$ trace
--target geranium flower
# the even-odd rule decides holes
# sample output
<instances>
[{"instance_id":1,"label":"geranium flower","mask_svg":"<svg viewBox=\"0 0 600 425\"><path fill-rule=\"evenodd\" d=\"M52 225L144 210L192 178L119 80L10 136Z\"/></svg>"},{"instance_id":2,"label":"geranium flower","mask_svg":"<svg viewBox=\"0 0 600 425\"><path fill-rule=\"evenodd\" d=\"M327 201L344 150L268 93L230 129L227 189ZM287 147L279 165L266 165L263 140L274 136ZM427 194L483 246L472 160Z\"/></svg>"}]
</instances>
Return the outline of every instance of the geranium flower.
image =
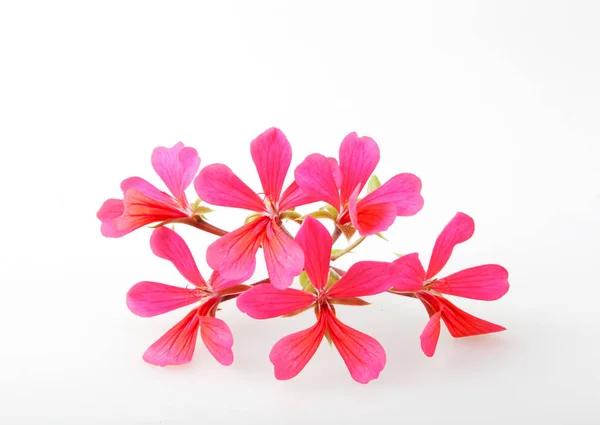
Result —
<instances>
[{"instance_id":1,"label":"geranium flower","mask_svg":"<svg viewBox=\"0 0 600 425\"><path fill-rule=\"evenodd\" d=\"M379 147L374 140L368 137L358 137L356 133L349 133L342 142L339 151L339 163L333 158L327 158L320 154L311 154L295 169L295 181L306 194L328 203L337 210L337 223L341 229L351 225L363 236L373 235L388 229L398 216L412 216L423 208L423 199L420 194L421 182L417 176L407 173L398 174L360 200L358 196L368 181L380 159Z\"/></svg>"},{"instance_id":2,"label":"geranium flower","mask_svg":"<svg viewBox=\"0 0 600 425\"><path fill-rule=\"evenodd\" d=\"M480 300L495 300L501 298L509 290L508 271L501 266L493 264L483 265L466 269L442 278L435 278L448 261L455 246L471 238L474 232L474 220L467 215L459 212L446 226L436 240L427 271L423 267L417 253L405 255L394 261L400 268L400 281L394 285L393 292L416 297L423 303L430 317L429 321L421 334L421 348L428 357L434 355L440 332L440 319L443 320L452 336L456 338L504 331L504 327L491 323L473 316L461 310L440 294L445 294Z\"/></svg>"},{"instance_id":3,"label":"geranium flower","mask_svg":"<svg viewBox=\"0 0 600 425\"><path fill-rule=\"evenodd\" d=\"M399 272L396 266L390 263L370 261L357 262L332 286L327 286L330 269L330 259L332 244L332 239L325 227L309 215L305 220L295 239L305 254L305 269L316 293L294 289L279 290L268 284L257 285L238 297L237 304L240 310L257 319L264 319L301 312L313 307L318 320L315 325L305 330L286 336L275 344L270 353L270 359L273 364L276 378L282 380L289 379L297 375L314 355L324 336L328 337L333 343L342 357L353 379L363 384L378 377L386 362L385 350L375 339L344 324L338 319L334 308L334 304L359 305L368 304L357 297L377 294L388 290L392 285Z\"/></svg>"},{"instance_id":4,"label":"geranium flower","mask_svg":"<svg viewBox=\"0 0 600 425\"><path fill-rule=\"evenodd\" d=\"M281 228L281 218L284 211L315 201L303 194L294 181L282 194L283 184L291 162L292 153L290 144L283 133L278 128L270 128L251 142L251 154L260 178L264 193L263 199L250 188L224 164L213 164L206 167L201 171L194 183L198 195L207 202L215 205L246 209L257 212L257 217L252 221L222 237L208 247L207 254L207 261L210 266L228 278L235 279L254 271L256 264L256 253L262 244L263 251L270 280L275 287L283 289L291 285L293 277L301 273L304 262L304 256L298 244Z\"/></svg>"},{"instance_id":5,"label":"geranium flower","mask_svg":"<svg viewBox=\"0 0 600 425\"><path fill-rule=\"evenodd\" d=\"M170 221L194 216L194 209L187 200L185 193L186 188L190 185L200 167L200 159L195 148L185 147L180 141L171 148L161 147L154 149L151 159L153 167L170 191L171 195L160 190L147 181L139 177L132 177L125 180L120 184L124 195L123 200L117 199L109 199L104 202L97 214L102 223L101 231L104 236L116 238L121 237L139 228L149 224Z\"/></svg>"},{"instance_id":6,"label":"geranium flower","mask_svg":"<svg viewBox=\"0 0 600 425\"><path fill-rule=\"evenodd\" d=\"M223 365L230 365L233 361L232 345L233 341L232 333L226 323L214 317L218 306L224 296L232 295L245 291L247 287L239 284L250 276L234 280L225 280L217 272L213 272L208 282L204 280L186 243L176 232L166 227L161 227L154 230L151 239L151 247L154 254L161 258L169 260L192 286L184 288L148 281L136 283L127 293L127 305L134 314L143 317L153 317L188 305L199 303L185 317L148 348L142 357L146 362L160 366L185 364L191 361L195 348L198 330L206 347L216 360Z\"/></svg>"}]
</instances>

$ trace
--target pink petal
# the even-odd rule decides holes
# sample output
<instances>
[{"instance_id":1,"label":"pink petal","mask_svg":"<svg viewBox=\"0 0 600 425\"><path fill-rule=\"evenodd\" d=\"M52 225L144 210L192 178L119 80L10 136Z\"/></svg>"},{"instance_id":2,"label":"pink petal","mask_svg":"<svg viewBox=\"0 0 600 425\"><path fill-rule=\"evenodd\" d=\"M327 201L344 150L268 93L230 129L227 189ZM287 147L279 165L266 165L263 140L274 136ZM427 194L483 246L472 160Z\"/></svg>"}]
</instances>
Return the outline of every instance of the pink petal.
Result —
<instances>
[{"instance_id":1,"label":"pink petal","mask_svg":"<svg viewBox=\"0 0 600 425\"><path fill-rule=\"evenodd\" d=\"M474 220L466 214L458 212L453 218L445 227L440 234L437 239L434 246L426 276L426 279L430 279L440 272L447 262L450 257L454 247L458 244L470 239L474 232Z\"/></svg>"},{"instance_id":2,"label":"pink petal","mask_svg":"<svg viewBox=\"0 0 600 425\"><path fill-rule=\"evenodd\" d=\"M181 201L182 203L187 204L187 200L185 196L185 190L190 184L198 171L200 164L200 159L196 150L190 147L184 147L183 143L179 142L171 148L162 147L158 147L154 149L151 160L154 169L161 178L174 197Z\"/></svg>"},{"instance_id":3,"label":"pink petal","mask_svg":"<svg viewBox=\"0 0 600 425\"><path fill-rule=\"evenodd\" d=\"M272 285L279 289L285 289L291 285L294 277L298 275L302 272L304 265L304 255L300 246L277 225L273 221L269 221L266 227L265 237L263 241L263 248L266 265L270 281Z\"/></svg>"},{"instance_id":4,"label":"pink petal","mask_svg":"<svg viewBox=\"0 0 600 425\"><path fill-rule=\"evenodd\" d=\"M143 356L144 360L149 363L160 366L185 364L191 362L195 348L199 324L199 318L195 308L183 319L170 329L159 339L147 349Z\"/></svg>"},{"instance_id":5,"label":"pink petal","mask_svg":"<svg viewBox=\"0 0 600 425\"><path fill-rule=\"evenodd\" d=\"M281 196L278 210L282 212L287 210L315 202L319 201L318 197L305 193L298 185L296 181L293 181L288 187Z\"/></svg>"},{"instance_id":6,"label":"pink petal","mask_svg":"<svg viewBox=\"0 0 600 425\"><path fill-rule=\"evenodd\" d=\"M157 188L153 185L147 181L139 177L130 177L130 178L123 180L120 186L122 191L124 194L130 189L136 189L144 195L160 203L168 204L177 205L173 197L162 191Z\"/></svg>"},{"instance_id":7,"label":"pink petal","mask_svg":"<svg viewBox=\"0 0 600 425\"><path fill-rule=\"evenodd\" d=\"M277 202L279 200L284 181L291 162L292 154L291 146L282 131L276 128L270 128L256 138L251 143L251 154L261 181L265 195L273 202Z\"/></svg>"},{"instance_id":8,"label":"pink petal","mask_svg":"<svg viewBox=\"0 0 600 425\"><path fill-rule=\"evenodd\" d=\"M393 288L400 291L409 291L409 292L422 290L425 279L425 271L420 261L417 253L412 253L410 254L404 255L393 262L395 264L399 267L399 277L397 277Z\"/></svg>"},{"instance_id":9,"label":"pink petal","mask_svg":"<svg viewBox=\"0 0 600 425\"><path fill-rule=\"evenodd\" d=\"M437 312L431 316L420 337L421 341L421 347L423 352L426 356L431 357L434 355L439 337L440 333L440 324L441 312Z\"/></svg>"},{"instance_id":10,"label":"pink petal","mask_svg":"<svg viewBox=\"0 0 600 425\"><path fill-rule=\"evenodd\" d=\"M264 217L255 220L221 237L208 247L206 256L207 262L212 269L220 272L220 274L224 279L231 280L239 279L242 281L249 278L254 272L256 264L256 254L263 240L269 218Z\"/></svg>"},{"instance_id":11,"label":"pink petal","mask_svg":"<svg viewBox=\"0 0 600 425\"><path fill-rule=\"evenodd\" d=\"M260 212L265 211L265 205L261 198L240 179L234 174L230 168L222 164L212 164L203 168L193 183L199 197L210 204L245 209Z\"/></svg>"},{"instance_id":12,"label":"pink petal","mask_svg":"<svg viewBox=\"0 0 600 425\"><path fill-rule=\"evenodd\" d=\"M253 287L240 295L237 299L237 306L239 310L247 314L254 319L267 319L281 316L308 308L316 301L315 295L309 292L290 288L281 290L274 287L270 284L260 284Z\"/></svg>"},{"instance_id":13,"label":"pink petal","mask_svg":"<svg viewBox=\"0 0 600 425\"><path fill-rule=\"evenodd\" d=\"M201 275L189 248L181 236L167 227L159 227L153 231L150 242L153 253L160 258L170 261L185 278L191 283L197 286L205 286L206 282Z\"/></svg>"},{"instance_id":14,"label":"pink petal","mask_svg":"<svg viewBox=\"0 0 600 425\"><path fill-rule=\"evenodd\" d=\"M327 158L337 189L339 190L341 187L343 179L341 170L339 165L337 159L330 157Z\"/></svg>"},{"instance_id":15,"label":"pink petal","mask_svg":"<svg viewBox=\"0 0 600 425\"><path fill-rule=\"evenodd\" d=\"M392 203L396 206L396 216L410 216L415 214L421 210L424 202L420 193L422 185L420 179L415 175L408 173L403 173L393 177L380 187L369 194L358 203L358 210L379 204Z\"/></svg>"},{"instance_id":16,"label":"pink petal","mask_svg":"<svg viewBox=\"0 0 600 425\"><path fill-rule=\"evenodd\" d=\"M317 199L328 203L337 209L340 207L340 199L337 185L330 165L330 161L325 156L318 154L311 154L296 168L294 173L296 181L301 188L307 193L316 197Z\"/></svg>"},{"instance_id":17,"label":"pink petal","mask_svg":"<svg viewBox=\"0 0 600 425\"><path fill-rule=\"evenodd\" d=\"M101 232L104 237L118 238L123 236L134 230L132 229L118 230L115 225L115 220L123 214L124 210L124 205L122 200L116 199L108 199L103 204L97 213L97 217L101 222Z\"/></svg>"},{"instance_id":18,"label":"pink petal","mask_svg":"<svg viewBox=\"0 0 600 425\"><path fill-rule=\"evenodd\" d=\"M498 265L484 265L470 268L469 268L433 282L431 288L437 291L445 294L480 300L492 301L500 298L506 294L509 288L508 277L508 273L506 269Z\"/></svg>"},{"instance_id":19,"label":"pink petal","mask_svg":"<svg viewBox=\"0 0 600 425\"><path fill-rule=\"evenodd\" d=\"M203 341L208 350L219 363L227 366L233 364L233 353L232 349L233 343L233 337L230 329L224 321L213 317L200 316L200 334Z\"/></svg>"},{"instance_id":20,"label":"pink petal","mask_svg":"<svg viewBox=\"0 0 600 425\"><path fill-rule=\"evenodd\" d=\"M325 331L325 320L319 319L316 324L309 328L289 335L283 338L276 343L270 351L269 358L274 367L274 371L276 379L281 380L286 380L294 377L299 374L313 356L322 341Z\"/></svg>"},{"instance_id":21,"label":"pink petal","mask_svg":"<svg viewBox=\"0 0 600 425\"><path fill-rule=\"evenodd\" d=\"M456 338L470 336L493 333L506 330L506 328L484 320L471 315L458 308L448 300L443 298L439 298L439 302L443 305L442 318L452 336Z\"/></svg>"},{"instance_id":22,"label":"pink petal","mask_svg":"<svg viewBox=\"0 0 600 425\"><path fill-rule=\"evenodd\" d=\"M227 279L222 276L218 271L214 271L210 278L210 285L213 290L219 292L233 287L247 280L251 276L234 279Z\"/></svg>"},{"instance_id":23,"label":"pink petal","mask_svg":"<svg viewBox=\"0 0 600 425\"><path fill-rule=\"evenodd\" d=\"M391 288L396 282L399 272L399 268L394 263L371 261L362 261L354 264L349 269L341 278L338 282L334 284L328 292L329 296L335 298L347 298L374 295L384 292Z\"/></svg>"},{"instance_id":24,"label":"pink petal","mask_svg":"<svg viewBox=\"0 0 600 425\"><path fill-rule=\"evenodd\" d=\"M154 282L145 281L135 284L128 292L126 298L126 302L129 309L135 314L142 317L150 317L162 314L199 301L203 295L197 291L163 284Z\"/></svg>"},{"instance_id":25,"label":"pink petal","mask_svg":"<svg viewBox=\"0 0 600 425\"><path fill-rule=\"evenodd\" d=\"M348 211L353 225L362 236L370 236L386 230L392 225L396 218L397 214L397 209L394 203L385 203L365 205L361 206L361 202L357 202L357 198L359 193L359 186L350 196L348 206Z\"/></svg>"},{"instance_id":26,"label":"pink petal","mask_svg":"<svg viewBox=\"0 0 600 425\"><path fill-rule=\"evenodd\" d=\"M181 210L179 206L174 202L164 203L148 196L144 194L137 189L132 188L127 190L124 196L124 214L113 222L115 227L118 231L125 231L129 232L146 225L180 218L188 217L189 214Z\"/></svg>"},{"instance_id":27,"label":"pink petal","mask_svg":"<svg viewBox=\"0 0 600 425\"><path fill-rule=\"evenodd\" d=\"M331 236L325 227L317 220L308 215L304 220L302 225L296 236L296 241L304 253L305 262L304 267L312 284L316 289L321 290L326 286L329 277L331 250L333 242Z\"/></svg>"},{"instance_id":28,"label":"pink petal","mask_svg":"<svg viewBox=\"0 0 600 425\"><path fill-rule=\"evenodd\" d=\"M340 168L343 178L341 186L341 199L344 204L349 198L353 191L358 187L359 193L365 185L380 159L380 154L379 149L375 141L368 137L359 138L356 133L350 133L345 137L340 146L339 152Z\"/></svg>"},{"instance_id":29,"label":"pink petal","mask_svg":"<svg viewBox=\"0 0 600 425\"><path fill-rule=\"evenodd\" d=\"M386 360L385 352L381 344L373 338L340 322L331 312L324 310L322 314L326 316L328 329L333 343L343 359L353 379L358 382L365 384L372 380L377 378L385 366Z\"/></svg>"}]
</instances>

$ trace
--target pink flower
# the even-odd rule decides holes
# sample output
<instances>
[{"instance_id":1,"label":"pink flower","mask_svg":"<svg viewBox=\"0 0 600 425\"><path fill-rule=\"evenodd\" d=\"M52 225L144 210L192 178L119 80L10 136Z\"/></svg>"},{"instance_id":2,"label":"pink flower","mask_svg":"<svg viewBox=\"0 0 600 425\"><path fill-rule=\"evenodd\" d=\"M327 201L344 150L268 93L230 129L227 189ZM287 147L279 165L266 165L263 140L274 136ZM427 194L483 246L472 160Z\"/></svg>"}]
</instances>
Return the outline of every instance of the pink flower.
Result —
<instances>
[{"instance_id":1,"label":"pink flower","mask_svg":"<svg viewBox=\"0 0 600 425\"><path fill-rule=\"evenodd\" d=\"M125 180L121 183L124 199L109 199L104 202L97 214L102 223L101 231L104 236L116 238L121 237L141 227L150 224L189 217L193 215L193 210L186 197L185 190L191 183L200 166L200 159L196 150L190 147L185 147L180 141L171 148L161 147L154 149L151 160L153 167L170 191L172 196L158 189L150 183L140 177L132 177Z\"/></svg>"},{"instance_id":2,"label":"pink flower","mask_svg":"<svg viewBox=\"0 0 600 425\"><path fill-rule=\"evenodd\" d=\"M423 205L423 199L420 194L421 180L413 174L405 173L396 175L380 187L359 200L358 196L373 172L380 159L379 149L375 141L368 137L359 138L356 133L349 133L342 142L339 151L339 165L335 159L316 154L309 155L295 170L295 179L300 188L307 194L332 205L338 211L337 222L340 226L352 225L363 236L374 235L389 228L397 216L411 216L420 211Z\"/></svg>"},{"instance_id":3,"label":"pink flower","mask_svg":"<svg viewBox=\"0 0 600 425\"><path fill-rule=\"evenodd\" d=\"M323 225L310 216L305 219L296 239L305 255L305 269L316 293L294 289L279 290L268 284L257 285L238 297L237 304L240 310L257 319L264 319L301 312L314 307L317 318L316 324L308 329L286 336L275 344L270 353L270 359L273 364L276 378L282 380L293 378L302 370L315 353L324 336L330 338L342 357L353 379L361 383L366 383L378 377L386 362L385 350L375 339L340 322L335 313L334 304L363 305L367 303L356 297L378 294L391 288L399 272L394 264L381 262L367 261L355 263L331 288L327 285L330 269L330 257L333 240Z\"/></svg>"},{"instance_id":4,"label":"pink flower","mask_svg":"<svg viewBox=\"0 0 600 425\"><path fill-rule=\"evenodd\" d=\"M247 278L235 280L225 280L217 272L213 272L208 282L203 279L188 247L182 238L174 231L166 227L161 227L154 230L151 239L151 246L154 254L161 258L171 261L177 269L193 286L184 288L148 281L136 283L127 293L127 305L134 314L143 317L150 317L162 314L178 308L198 303L185 317L148 348L142 357L146 362L160 366L185 364L191 361L195 348L198 329L204 343L209 351L220 364L229 365L233 362L233 338L230 330L226 323L214 317L218 306L224 296L240 293L248 288L243 285L237 285Z\"/></svg>"},{"instance_id":5,"label":"pink flower","mask_svg":"<svg viewBox=\"0 0 600 425\"><path fill-rule=\"evenodd\" d=\"M504 327L477 318L461 310L440 294L445 294L480 300L495 300L501 298L509 290L508 273L503 267L493 264L479 266L466 269L442 278L435 278L447 262L455 246L471 238L474 232L474 223L472 218L463 213L457 213L446 226L436 240L427 271L426 272L416 253L405 255L393 262L400 266L400 281L394 285L392 292L416 297L423 303L429 315L430 319L421 335L421 348L428 357L434 355L440 332L440 320L441 318L454 338L504 331Z\"/></svg>"},{"instance_id":6,"label":"pink flower","mask_svg":"<svg viewBox=\"0 0 600 425\"><path fill-rule=\"evenodd\" d=\"M282 193L282 188L291 160L291 146L283 133L278 128L270 128L251 142L251 154L260 178L264 193L264 200L236 176L228 166L221 164L213 164L204 168L194 182L197 193L205 201L215 205L246 209L257 212L259 217L254 220L222 237L208 247L207 261L210 266L228 278L235 279L253 272L255 268L258 248L262 245L270 281L275 287L283 289L290 286L294 277L302 271L304 260L303 252L298 245L281 227L281 214L286 210L315 201L306 197L294 182Z\"/></svg>"}]
</instances>

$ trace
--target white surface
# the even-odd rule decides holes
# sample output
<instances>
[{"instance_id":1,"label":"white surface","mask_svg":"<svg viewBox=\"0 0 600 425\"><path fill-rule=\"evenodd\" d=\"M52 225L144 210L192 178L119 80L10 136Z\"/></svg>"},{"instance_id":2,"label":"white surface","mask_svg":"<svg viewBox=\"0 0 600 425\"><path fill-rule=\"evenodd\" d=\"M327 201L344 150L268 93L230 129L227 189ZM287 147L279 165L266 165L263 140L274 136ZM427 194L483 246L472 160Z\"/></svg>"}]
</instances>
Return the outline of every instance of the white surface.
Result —
<instances>
[{"instance_id":1,"label":"white surface","mask_svg":"<svg viewBox=\"0 0 600 425\"><path fill-rule=\"evenodd\" d=\"M600 82L598 3L593 1L241 2L3 2L0 8L0 174L3 184L0 257L0 424L186 424L190 423L298 424L342 423L469 424L597 424L599 369L598 279L597 274L600 204ZM392 259L392 252L420 251L426 260L438 232L457 210L471 214L477 223L475 237L457 249L445 271L491 262L502 264L510 271L511 291L495 303L456 300L459 307L509 328L502 334L455 341L444 330L434 359L426 358L419 349L419 335L427 320L424 308L411 300L382 296L372 299L374 307L340 309L341 320L377 338L386 347L388 363L379 380L364 386L352 381L339 355L324 344L304 371L293 381L276 382L267 355L274 341L311 323L311 316L257 322L237 312L232 302L220 313L234 331L236 361L232 367L219 366L200 343L192 365L159 369L142 362L142 352L185 313L178 312L152 319L138 319L125 308L125 293L134 282L147 279L184 284L174 267L150 254L148 228L117 241L101 238L95 213L105 198L118 196L120 180L134 174L160 184L149 163L153 147L182 141L197 148L204 164L224 161L257 188L258 181L249 156L248 141L273 124L282 128L294 146L294 166L315 150L334 156L341 138L353 129L378 141L383 154L377 173L384 179L404 170L418 174L424 182L425 209L413 218L399 219L390 234L391 244L375 239L359 250L361 259ZM186 228L183 233L206 274L203 251L214 238ZM215 222L232 229L232 223L215 215ZM240 220L245 214L229 212L222 217Z\"/></svg>"}]
</instances>

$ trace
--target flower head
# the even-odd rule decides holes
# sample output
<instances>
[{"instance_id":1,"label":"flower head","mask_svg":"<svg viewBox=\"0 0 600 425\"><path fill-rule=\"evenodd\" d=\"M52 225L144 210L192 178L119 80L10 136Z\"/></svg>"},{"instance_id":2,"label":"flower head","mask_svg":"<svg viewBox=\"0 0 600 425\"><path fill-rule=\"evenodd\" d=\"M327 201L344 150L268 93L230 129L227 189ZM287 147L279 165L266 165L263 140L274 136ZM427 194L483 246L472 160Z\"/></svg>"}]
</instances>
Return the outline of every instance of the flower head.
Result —
<instances>
[{"instance_id":1,"label":"flower head","mask_svg":"<svg viewBox=\"0 0 600 425\"><path fill-rule=\"evenodd\" d=\"M224 365L233 363L233 338L230 330L226 323L214 316L223 297L241 292L248 288L239 284L249 276L235 280L225 280L217 272L213 272L208 282L204 280L186 243L176 232L166 227L161 227L154 230L151 239L151 246L154 254L161 258L169 260L192 286L184 288L149 281L139 282L132 287L127 294L127 305L134 314L143 317L153 317L188 305L199 303L185 317L148 348L142 357L149 363L162 366L189 363L194 353L198 331L207 348L217 361Z\"/></svg>"},{"instance_id":2,"label":"flower head","mask_svg":"<svg viewBox=\"0 0 600 425\"><path fill-rule=\"evenodd\" d=\"M330 204L337 212L337 223L342 229L352 226L363 236L373 235L388 229L398 216L411 216L420 211L423 206L423 199L420 194L421 182L417 176L409 173L398 174L363 198L357 199L369 179L380 159L379 148L374 140L368 137L358 137L356 133L350 133L343 140L339 149L339 165L336 159L317 154L310 155L295 169L295 178L300 188L308 195Z\"/></svg>"},{"instance_id":3,"label":"flower head","mask_svg":"<svg viewBox=\"0 0 600 425\"><path fill-rule=\"evenodd\" d=\"M313 356L325 335L331 340L342 357L351 375L357 382L366 383L378 377L386 362L384 349L375 339L344 324L337 318L334 306L338 304L355 305L368 304L357 297L373 295L384 292L392 286L398 273L397 266L384 262L366 261L355 263L334 285L328 285L332 239L323 225L310 216L305 219L296 239L305 255L305 269L316 293L289 288L284 290L279 290L270 285L265 284L257 285L238 297L237 304L239 309L256 319L264 319L301 312L313 307L317 317L317 323L308 329L286 336L274 345L270 354L270 359L274 366L276 379L289 379L297 375Z\"/></svg>"},{"instance_id":4,"label":"flower head","mask_svg":"<svg viewBox=\"0 0 600 425\"><path fill-rule=\"evenodd\" d=\"M215 205L246 209L258 213L254 220L220 238L209 247L207 253L207 263L228 278L235 279L254 271L256 264L256 255L258 248L262 246L271 283L278 288L286 288L291 285L294 276L301 273L305 258L299 246L281 227L281 216L285 211L314 201L303 193L294 181L282 194L284 181L291 162L291 147L285 135L278 128L270 128L251 142L251 155L262 183L264 198L260 196L251 189L224 164L213 164L206 167L201 171L194 183L198 195L207 202Z\"/></svg>"},{"instance_id":5,"label":"flower head","mask_svg":"<svg viewBox=\"0 0 600 425\"><path fill-rule=\"evenodd\" d=\"M436 278L449 259L455 246L471 238L474 232L474 223L472 218L465 214L458 212L446 226L436 240L427 270L426 272L416 253L405 255L394 261L400 268L399 281L394 285L393 292L416 297L423 303L430 317L429 321L421 335L421 347L426 356L432 356L435 351L440 332L440 320L443 320L453 337L462 337L504 331L504 327L477 318L461 310L440 294L444 294L489 301L501 298L509 290L508 273L502 266L491 264L478 266L466 269L442 278Z\"/></svg>"},{"instance_id":6,"label":"flower head","mask_svg":"<svg viewBox=\"0 0 600 425\"><path fill-rule=\"evenodd\" d=\"M186 197L185 190L191 183L200 166L200 159L195 148L186 147L180 142L170 148L158 147L153 151L151 160L153 167L172 194L161 191L144 179L137 177L128 178L121 183L121 189L124 195L123 199L109 199L104 202L97 214L98 219L102 221L101 231L104 236L116 238L121 237L145 225L189 217L194 215L193 209Z\"/></svg>"}]
</instances>

